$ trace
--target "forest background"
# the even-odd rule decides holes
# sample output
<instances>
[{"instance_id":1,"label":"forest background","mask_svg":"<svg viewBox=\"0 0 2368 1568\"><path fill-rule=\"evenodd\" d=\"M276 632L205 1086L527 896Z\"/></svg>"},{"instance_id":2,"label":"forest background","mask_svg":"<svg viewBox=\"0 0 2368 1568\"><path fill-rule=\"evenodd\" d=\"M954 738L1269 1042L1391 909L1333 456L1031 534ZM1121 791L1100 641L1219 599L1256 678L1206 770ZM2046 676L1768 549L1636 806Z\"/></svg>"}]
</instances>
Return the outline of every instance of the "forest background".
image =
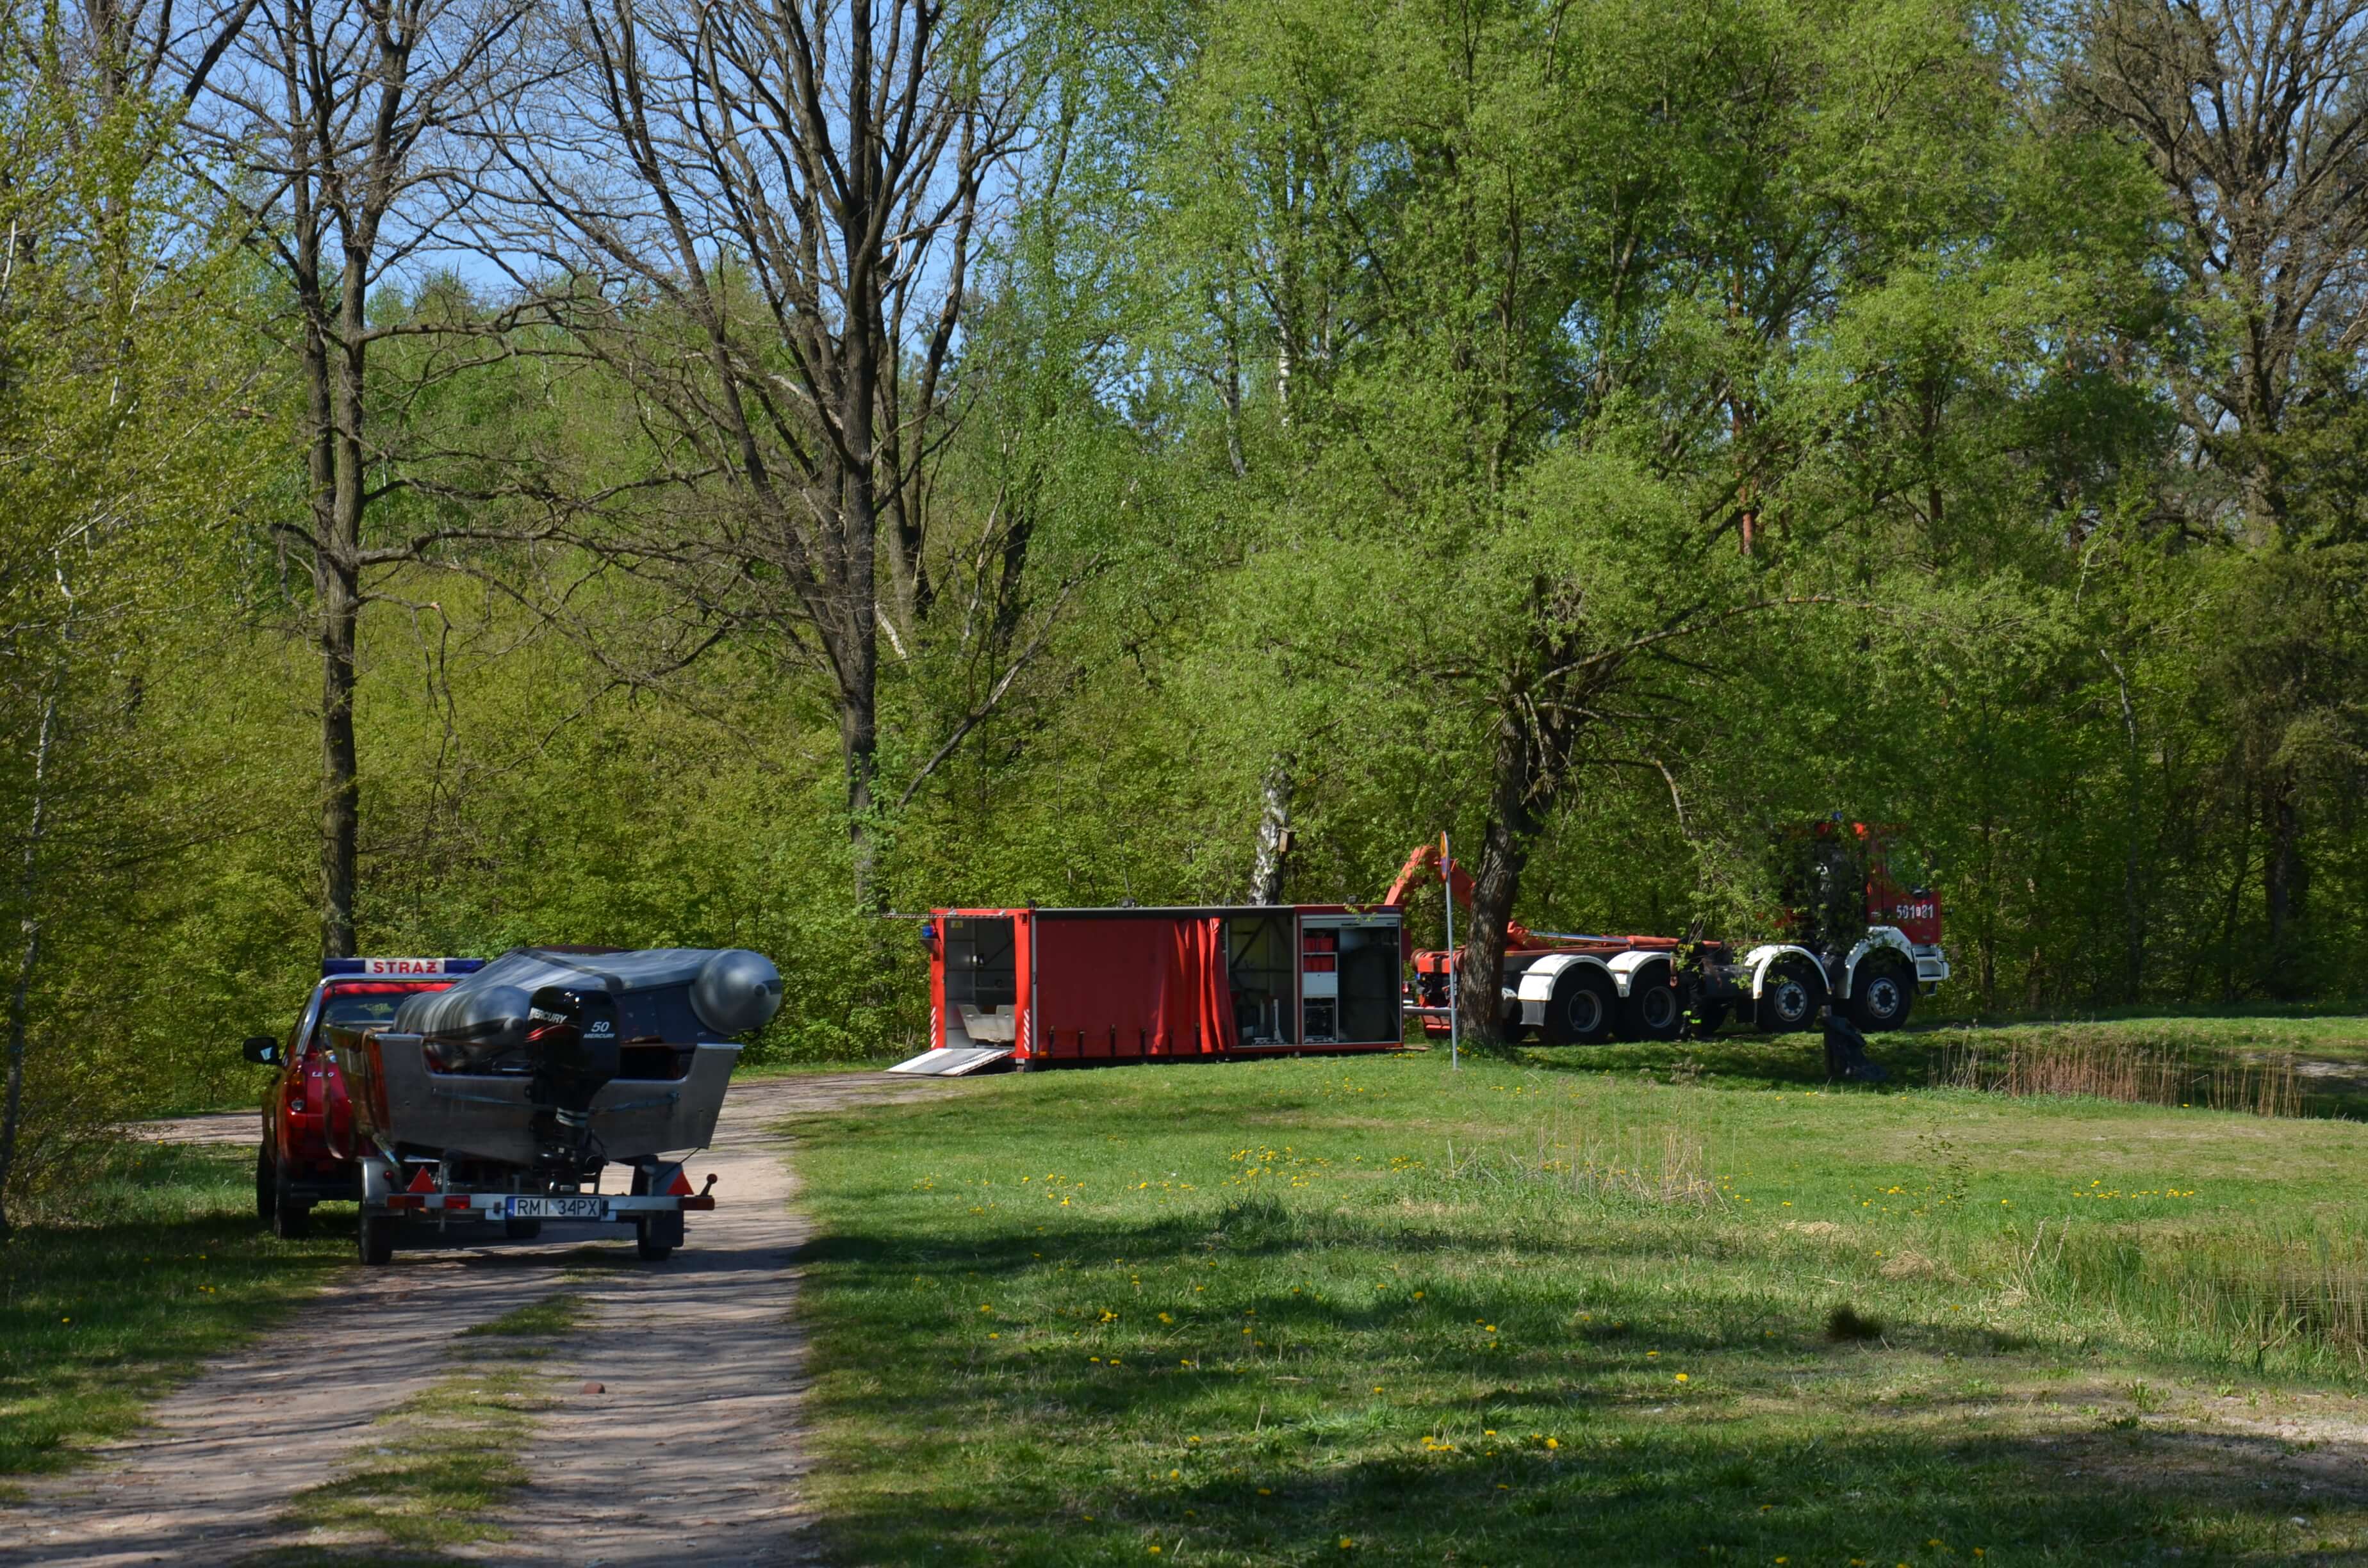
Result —
<instances>
[{"instance_id":1,"label":"forest background","mask_svg":"<svg viewBox=\"0 0 2368 1568\"><path fill-rule=\"evenodd\" d=\"M1946 1014L2356 995L2368 949L2368 4L2134 0L2038 9L1945 0L0 0L0 763L13 1188L50 1180L79 1127L245 1091L238 1039L283 1027L325 952L491 954L517 942L749 945L781 963L790 996L758 1050L775 1058L871 1058L917 1044L927 997L913 913L941 904L1373 899L1411 846L1447 829L1480 878L1474 973L1504 926L1748 935L1774 904L1768 845L1785 824L1837 812L1909 828L1949 915Z\"/></svg>"}]
</instances>

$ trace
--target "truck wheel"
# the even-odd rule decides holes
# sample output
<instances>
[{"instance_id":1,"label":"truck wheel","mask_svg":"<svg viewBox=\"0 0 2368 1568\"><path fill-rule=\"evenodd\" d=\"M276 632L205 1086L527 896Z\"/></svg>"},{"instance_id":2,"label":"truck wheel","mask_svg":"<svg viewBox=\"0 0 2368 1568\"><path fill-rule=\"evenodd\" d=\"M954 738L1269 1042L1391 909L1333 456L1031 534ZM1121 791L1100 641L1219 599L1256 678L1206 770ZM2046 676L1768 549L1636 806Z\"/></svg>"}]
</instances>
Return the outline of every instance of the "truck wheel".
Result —
<instances>
[{"instance_id":1,"label":"truck wheel","mask_svg":"<svg viewBox=\"0 0 2368 1568\"><path fill-rule=\"evenodd\" d=\"M1824 994L1822 980L1806 965L1796 959L1777 963L1767 971L1756 1009L1756 1020L1760 1032L1772 1034L1796 1031L1808 1027Z\"/></svg>"},{"instance_id":2,"label":"truck wheel","mask_svg":"<svg viewBox=\"0 0 2368 1568\"><path fill-rule=\"evenodd\" d=\"M1685 1023L1685 1010L1679 990L1668 982L1666 967L1654 964L1632 980L1631 992L1622 1006L1622 1037L1645 1041L1668 1041L1678 1039Z\"/></svg>"},{"instance_id":3,"label":"truck wheel","mask_svg":"<svg viewBox=\"0 0 2368 1568\"><path fill-rule=\"evenodd\" d=\"M1556 977L1545 1012L1543 1034L1549 1045L1592 1044L1610 1037L1617 1017L1617 992L1609 975L1592 965L1575 964Z\"/></svg>"},{"instance_id":4,"label":"truck wheel","mask_svg":"<svg viewBox=\"0 0 2368 1568\"><path fill-rule=\"evenodd\" d=\"M359 1218L357 1229L360 1261L366 1266L381 1267L391 1263L394 1253L393 1222L391 1216L376 1214L365 1210Z\"/></svg>"},{"instance_id":5,"label":"truck wheel","mask_svg":"<svg viewBox=\"0 0 2368 1568\"><path fill-rule=\"evenodd\" d=\"M1849 1007L1854 1020L1862 1031L1890 1030L1903 1028L1913 1008L1915 986L1897 964L1886 964L1869 971L1862 968L1856 981Z\"/></svg>"},{"instance_id":6,"label":"truck wheel","mask_svg":"<svg viewBox=\"0 0 2368 1568\"><path fill-rule=\"evenodd\" d=\"M278 1184L276 1164L272 1161L268 1145L258 1146L255 1176L255 1200L257 1218L267 1222L272 1221L275 1215L277 1187Z\"/></svg>"},{"instance_id":7,"label":"truck wheel","mask_svg":"<svg viewBox=\"0 0 2368 1568\"><path fill-rule=\"evenodd\" d=\"M275 1169L272 1222L273 1235L285 1240L303 1239L311 1233L311 1206L295 1197L284 1169Z\"/></svg>"}]
</instances>

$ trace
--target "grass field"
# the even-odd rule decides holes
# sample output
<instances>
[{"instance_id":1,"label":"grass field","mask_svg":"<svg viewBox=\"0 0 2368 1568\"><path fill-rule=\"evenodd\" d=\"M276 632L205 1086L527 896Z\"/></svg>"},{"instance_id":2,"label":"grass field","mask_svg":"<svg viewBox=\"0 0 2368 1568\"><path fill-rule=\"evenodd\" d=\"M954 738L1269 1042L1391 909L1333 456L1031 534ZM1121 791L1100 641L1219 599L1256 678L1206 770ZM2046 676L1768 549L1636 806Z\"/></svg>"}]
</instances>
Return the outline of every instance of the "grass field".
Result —
<instances>
[{"instance_id":1,"label":"grass field","mask_svg":"<svg viewBox=\"0 0 2368 1568\"><path fill-rule=\"evenodd\" d=\"M1306 1563L1315 1562L1896 1563L2355 1561L2368 1555L2365 1127L2094 1101L2015 1099L1915 1087L1925 1037L1878 1040L1904 1088L1836 1091L1810 1082L1810 1048L1725 1036L1683 1051L1533 1052L1515 1062L1423 1056L1042 1074L951 1085L942 1099L801 1121L799 1168L821 1232L802 1313L814 1334L820 1506L835 1562ZM2229 1023L2214 1042L2246 1050L2267 1028ZM2360 1040L2360 1020L2275 1023Z\"/></svg>"},{"instance_id":2,"label":"grass field","mask_svg":"<svg viewBox=\"0 0 2368 1568\"><path fill-rule=\"evenodd\" d=\"M0 1249L0 1476L51 1472L75 1463L84 1445L120 1436L138 1424L144 1403L179 1380L202 1360L283 1317L352 1255L351 1230L299 1243L275 1241L254 1216L253 1154L244 1150L131 1143L115 1152L98 1180L52 1212L31 1213Z\"/></svg>"}]
</instances>

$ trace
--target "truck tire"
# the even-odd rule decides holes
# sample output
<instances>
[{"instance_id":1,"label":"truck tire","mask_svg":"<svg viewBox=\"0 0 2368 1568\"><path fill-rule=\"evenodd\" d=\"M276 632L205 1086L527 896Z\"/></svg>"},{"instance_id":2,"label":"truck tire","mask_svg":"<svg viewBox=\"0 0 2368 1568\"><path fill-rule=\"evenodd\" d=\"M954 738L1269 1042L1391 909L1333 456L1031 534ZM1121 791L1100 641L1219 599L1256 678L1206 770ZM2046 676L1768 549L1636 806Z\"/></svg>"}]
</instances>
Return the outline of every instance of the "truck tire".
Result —
<instances>
[{"instance_id":1,"label":"truck tire","mask_svg":"<svg viewBox=\"0 0 2368 1568\"><path fill-rule=\"evenodd\" d=\"M392 1263L394 1252L394 1222L390 1215L372 1213L366 1210L359 1216L357 1231L360 1262L369 1267L381 1267Z\"/></svg>"},{"instance_id":2,"label":"truck tire","mask_svg":"<svg viewBox=\"0 0 2368 1568\"><path fill-rule=\"evenodd\" d=\"M1640 970L1632 980L1630 992L1621 1008L1621 1034L1623 1039L1659 1042L1677 1040L1684 1028L1686 1010L1681 994L1669 983L1667 966L1654 963Z\"/></svg>"},{"instance_id":3,"label":"truck tire","mask_svg":"<svg viewBox=\"0 0 2368 1568\"><path fill-rule=\"evenodd\" d=\"M1885 963L1879 966L1863 964L1855 979L1849 1009L1853 1020L1863 1032L1892 1030L1904 1028L1913 1009L1916 989L1911 976L1897 963Z\"/></svg>"},{"instance_id":4,"label":"truck tire","mask_svg":"<svg viewBox=\"0 0 2368 1568\"><path fill-rule=\"evenodd\" d=\"M1547 1045L1591 1044L1604 1040L1611 1035L1618 1017L1618 993L1608 973L1590 964L1573 964L1555 978L1542 1028Z\"/></svg>"},{"instance_id":5,"label":"truck tire","mask_svg":"<svg viewBox=\"0 0 2368 1568\"><path fill-rule=\"evenodd\" d=\"M1771 966L1766 973L1754 1013L1759 1032L1770 1034L1793 1032L1809 1028L1825 995L1823 979L1802 960L1784 960Z\"/></svg>"},{"instance_id":6,"label":"truck tire","mask_svg":"<svg viewBox=\"0 0 2368 1568\"><path fill-rule=\"evenodd\" d=\"M268 1144L258 1146L255 1176L255 1200L257 1218L268 1223L274 1220L278 1180L276 1164L271 1158Z\"/></svg>"}]
</instances>

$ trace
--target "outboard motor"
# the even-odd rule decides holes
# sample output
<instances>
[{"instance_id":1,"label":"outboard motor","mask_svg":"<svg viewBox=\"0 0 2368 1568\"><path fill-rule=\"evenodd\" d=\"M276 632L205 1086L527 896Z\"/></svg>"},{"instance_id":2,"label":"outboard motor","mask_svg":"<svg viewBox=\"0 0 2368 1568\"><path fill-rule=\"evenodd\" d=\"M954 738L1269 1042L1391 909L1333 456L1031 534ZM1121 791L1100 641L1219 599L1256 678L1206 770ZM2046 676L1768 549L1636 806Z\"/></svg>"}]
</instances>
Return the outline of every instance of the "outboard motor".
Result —
<instances>
[{"instance_id":1,"label":"outboard motor","mask_svg":"<svg viewBox=\"0 0 2368 1568\"><path fill-rule=\"evenodd\" d=\"M554 1178L571 1179L598 1167L603 1158L589 1125L593 1098L618 1074L620 1051L615 1006L607 991L545 986L531 994L524 1052L531 1075L529 1090L541 1163Z\"/></svg>"}]
</instances>

